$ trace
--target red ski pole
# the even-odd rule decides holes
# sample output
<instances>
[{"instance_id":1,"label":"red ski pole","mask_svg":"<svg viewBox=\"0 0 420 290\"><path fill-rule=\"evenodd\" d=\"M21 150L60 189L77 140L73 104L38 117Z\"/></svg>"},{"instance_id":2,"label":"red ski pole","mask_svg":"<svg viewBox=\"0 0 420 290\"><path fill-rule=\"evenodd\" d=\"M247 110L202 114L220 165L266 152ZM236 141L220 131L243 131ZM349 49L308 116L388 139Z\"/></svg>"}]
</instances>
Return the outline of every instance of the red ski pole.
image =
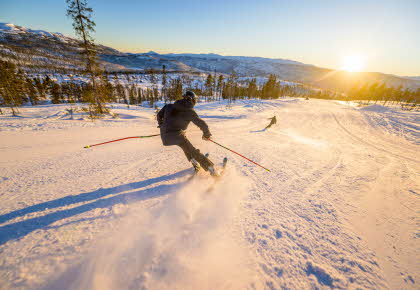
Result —
<instances>
[{"instance_id":1,"label":"red ski pole","mask_svg":"<svg viewBox=\"0 0 420 290\"><path fill-rule=\"evenodd\" d=\"M153 135L139 136L127 137L118 139L105 142L101 143L95 144L84 146L84 148L90 148L90 147L102 145L114 142L130 139L139 138L147 138L161 135L159 134L155 134Z\"/></svg>"},{"instance_id":2,"label":"red ski pole","mask_svg":"<svg viewBox=\"0 0 420 290\"><path fill-rule=\"evenodd\" d=\"M269 172L271 172L270 170L261 165L246 157L226 147L218 143L211 139L208 140L210 141L221 147L238 155L245 159L262 168Z\"/></svg>"}]
</instances>

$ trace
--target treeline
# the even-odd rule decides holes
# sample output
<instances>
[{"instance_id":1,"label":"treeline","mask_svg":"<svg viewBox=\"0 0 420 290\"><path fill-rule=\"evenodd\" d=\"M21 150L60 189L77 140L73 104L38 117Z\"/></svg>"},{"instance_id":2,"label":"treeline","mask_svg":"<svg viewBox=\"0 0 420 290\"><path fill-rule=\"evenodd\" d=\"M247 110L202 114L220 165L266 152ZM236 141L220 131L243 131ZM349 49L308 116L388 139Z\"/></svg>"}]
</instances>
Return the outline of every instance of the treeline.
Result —
<instances>
[{"instance_id":1,"label":"treeline","mask_svg":"<svg viewBox=\"0 0 420 290\"><path fill-rule=\"evenodd\" d=\"M406 109L411 109L415 108L420 98L420 90L412 91L401 87L397 88L388 87L379 83L356 85L346 94L330 90L322 90L307 85L283 83L274 75L270 75L265 82L258 84L257 78L240 78L234 73L227 76L223 74L209 74L204 79L194 74L184 73L169 77L164 65L160 71L150 70L143 74L140 83L147 82L147 87L140 85L138 78L130 73L117 73L111 74L104 72L97 76L96 93L101 96L101 101L105 104L110 102L131 105L146 105L154 108L156 102L172 102L180 98L185 90L192 90L205 101L226 100L231 102L241 99L276 99L282 97L294 97L343 100L350 101L362 100L368 103L381 101L385 105L399 103ZM59 82L52 79L47 75L43 77L31 77L11 62L0 61L0 105L10 107L14 116L18 111L18 107L24 104L38 105L48 101L55 104L66 103L92 103L93 88L91 82L76 80L70 75L69 81Z\"/></svg>"},{"instance_id":2,"label":"treeline","mask_svg":"<svg viewBox=\"0 0 420 290\"><path fill-rule=\"evenodd\" d=\"M96 76L96 94L100 95L101 102L105 104L110 102L126 104L127 106L148 104L152 108L157 101L172 102L180 98L185 90L192 90L206 101L210 101L226 99L233 102L238 99L253 98L273 99L284 96L304 96L310 91L302 85L281 85L275 76L271 75L263 85L258 85L256 78L240 81L236 74L227 76L220 74L208 74L206 80L198 79L196 75L184 74L169 79L164 65L160 72L150 71L144 76L148 82L149 87L139 86L137 79L129 74L115 74L111 75L106 72ZM67 103L92 103L93 86L91 82L76 80L71 75L69 80L61 83L52 79L47 75L43 77L31 77L11 62L0 61L0 105L10 107L14 116L18 111L18 107L24 104L38 105L49 101L54 104ZM120 77L126 78L123 82Z\"/></svg>"},{"instance_id":3,"label":"treeline","mask_svg":"<svg viewBox=\"0 0 420 290\"><path fill-rule=\"evenodd\" d=\"M217 100L226 99L230 101L234 101L240 99L252 99L256 98L263 99L276 99L282 97L303 97L314 96L315 89L307 85L296 83L286 83L282 84L275 74L269 75L267 80L261 84L258 83L257 78L248 78L244 80L238 77L236 73L232 73L231 75L227 76L221 74L217 76L217 75L208 74L203 86L193 89L198 95L202 96L207 100ZM323 94L323 98L332 98L335 93L325 91Z\"/></svg>"},{"instance_id":4,"label":"treeline","mask_svg":"<svg viewBox=\"0 0 420 290\"><path fill-rule=\"evenodd\" d=\"M389 87L382 83L374 83L370 84L364 83L366 84L357 84L350 89L346 96L346 101L366 101L366 105L372 102L376 103L381 101L384 106L391 104L395 104L396 103L401 104L402 108L407 110L416 108L420 100L420 87L416 91L405 88L405 89L401 86L397 88Z\"/></svg>"},{"instance_id":5,"label":"treeline","mask_svg":"<svg viewBox=\"0 0 420 290\"><path fill-rule=\"evenodd\" d=\"M48 76L31 78L22 70L17 68L15 64L10 62L0 61L0 106L5 106L10 107L14 116L19 112L18 108L22 105L27 103L35 106L49 101L54 104L67 103L84 103L89 104L92 100L92 86L90 83L71 80L68 82L59 83L53 80ZM104 75L97 87L97 93L101 95L101 101L108 103L112 102L129 104L141 104L147 100L151 105L159 99L159 93L156 88L143 88L137 87L133 84L130 86L123 86L116 77L115 85L108 81L108 76Z\"/></svg>"}]
</instances>

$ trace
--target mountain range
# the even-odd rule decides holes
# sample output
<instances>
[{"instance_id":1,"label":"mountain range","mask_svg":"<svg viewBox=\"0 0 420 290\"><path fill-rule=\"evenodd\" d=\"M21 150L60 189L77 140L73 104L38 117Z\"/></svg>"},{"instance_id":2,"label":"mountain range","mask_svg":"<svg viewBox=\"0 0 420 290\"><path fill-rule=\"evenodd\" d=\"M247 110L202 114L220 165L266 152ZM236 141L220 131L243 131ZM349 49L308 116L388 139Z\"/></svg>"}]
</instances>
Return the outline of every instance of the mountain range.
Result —
<instances>
[{"instance_id":1,"label":"mountain range","mask_svg":"<svg viewBox=\"0 0 420 290\"><path fill-rule=\"evenodd\" d=\"M401 86L412 89L420 88L420 80L415 77L404 77L376 72L366 72L352 73L314 66L291 60L241 56L224 56L216 54L160 54L152 51L145 53L133 53L121 52L113 48L102 45L97 45L98 54L101 66L108 71L114 72L123 71L143 71L149 69L161 70L164 64L168 71L183 72L202 72L206 73L215 72L229 74L234 72L240 76L267 76L273 73L281 79L296 82L300 82L318 87L345 90L354 85L366 82L382 82L389 86ZM71 37L66 36L60 33L53 33L42 30L35 30L8 23L0 23L0 59L13 61L18 63L28 71L40 73L52 72L65 73L82 67L82 60L80 54L80 41Z\"/></svg>"}]
</instances>

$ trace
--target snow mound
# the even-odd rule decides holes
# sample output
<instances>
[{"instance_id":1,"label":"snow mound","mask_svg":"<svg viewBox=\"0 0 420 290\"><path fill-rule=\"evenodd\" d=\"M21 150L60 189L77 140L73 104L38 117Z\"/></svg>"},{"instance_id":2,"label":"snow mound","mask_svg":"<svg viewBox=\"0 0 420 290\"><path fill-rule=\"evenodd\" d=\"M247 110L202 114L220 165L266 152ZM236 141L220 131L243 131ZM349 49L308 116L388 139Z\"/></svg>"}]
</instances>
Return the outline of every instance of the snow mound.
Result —
<instances>
[{"instance_id":1,"label":"snow mound","mask_svg":"<svg viewBox=\"0 0 420 290\"><path fill-rule=\"evenodd\" d=\"M372 127L380 130L384 133L398 138L404 139L415 144L420 144L420 131L419 120L420 112L414 111L405 111L400 108L399 105L395 105L387 107L379 104L373 104L357 109L364 114L365 119L369 122Z\"/></svg>"},{"instance_id":2,"label":"snow mound","mask_svg":"<svg viewBox=\"0 0 420 290\"><path fill-rule=\"evenodd\" d=\"M339 286L335 284L342 284L344 279L337 274L332 268L328 270L324 269L327 267L324 265L318 265L310 261L308 261L306 265L306 274L309 276L313 275L317 280L319 284L331 287L335 287ZM335 273L335 276L331 275L331 273ZM341 287L344 285L340 285Z\"/></svg>"}]
</instances>

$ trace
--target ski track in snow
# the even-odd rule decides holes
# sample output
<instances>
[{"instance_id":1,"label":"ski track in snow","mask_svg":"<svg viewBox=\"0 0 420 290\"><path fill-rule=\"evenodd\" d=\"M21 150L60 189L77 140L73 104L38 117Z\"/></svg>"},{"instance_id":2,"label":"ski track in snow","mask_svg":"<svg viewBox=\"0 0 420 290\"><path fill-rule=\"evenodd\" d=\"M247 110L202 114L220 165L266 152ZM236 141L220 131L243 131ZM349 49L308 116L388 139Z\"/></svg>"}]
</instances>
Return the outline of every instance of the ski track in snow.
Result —
<instances>
[{"instance_id":1,"label":"ski track in snow","mask_svg":"<svg viewBox=\"0 0 420 290\"><path fill-rule=\"evenodd\" d=\"M75 115L75 120L68 120L64 105L49 105L36 108L21 108L21 117L0 116L0 289L303 289L326 288L417 289L419 281L419 196L418 113L387 109L377 105L360 108L330 101L287 99L269 101L249 100L229 104L225 102L200 103L196 110L208 123L216 141L237 151L271 169L269 173L209 142L202 141L200 131L192 124L187 132L191 142L219 163L225 155L230 159L224 176L211 193L206 190L214 182L203 174L191 179L192 170L179 148L162 146L159 138L137 139L86 149L82 146L127 136L155 134L157 130L152 109L114 105L114 110L121 118L88 122ZM273 114L277 115L278 124L263 131Z\"/></svg>"}]
</instances>

